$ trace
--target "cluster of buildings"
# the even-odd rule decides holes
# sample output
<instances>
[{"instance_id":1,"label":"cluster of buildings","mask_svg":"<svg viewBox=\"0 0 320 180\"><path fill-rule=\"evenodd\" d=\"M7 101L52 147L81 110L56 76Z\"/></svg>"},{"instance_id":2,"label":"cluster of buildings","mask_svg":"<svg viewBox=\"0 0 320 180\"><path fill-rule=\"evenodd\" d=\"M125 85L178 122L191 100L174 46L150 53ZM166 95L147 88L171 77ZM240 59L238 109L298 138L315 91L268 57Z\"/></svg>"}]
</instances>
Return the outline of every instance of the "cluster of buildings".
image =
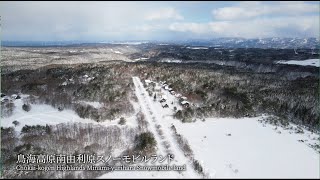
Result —
<instances>
[{"instance_id":1,"label":"cluster of buildings","mask_svg":"<svg viewBox=\"0 0 320 180\"><path fill-rule=\"evenodd\" d=\"M187 97L180 95L182 94L177 93L164 81L165 82L160 81L160 86L155 86L155 88L154 90L159 93L161 93L161 89L162 89L169 92L172 95L179 99L179 102L182 107L186 107L185 108L190 106L190 104L187 100ZM167 103L168 98L167 97L165 94L162 94L160 99L159 101L162 105L163 108L165 108L169 107ZM154 82L150 80L145 80L145 82L147 86L152 83Z\"/></svg>"}]
</instances>

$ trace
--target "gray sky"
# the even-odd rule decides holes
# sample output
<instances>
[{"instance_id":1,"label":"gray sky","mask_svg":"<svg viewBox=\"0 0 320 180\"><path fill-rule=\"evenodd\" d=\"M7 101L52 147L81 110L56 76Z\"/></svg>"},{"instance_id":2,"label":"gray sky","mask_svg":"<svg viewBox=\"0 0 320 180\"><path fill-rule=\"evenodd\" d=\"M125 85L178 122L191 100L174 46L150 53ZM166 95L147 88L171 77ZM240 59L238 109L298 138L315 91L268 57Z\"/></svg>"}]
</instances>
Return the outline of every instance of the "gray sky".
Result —
<instances>
[{"instance_id":1,"label":"gray sky","mask_svg":"<svg viewBox=\"0 0 320 180\"><path fill-rule=\"evenodd\" d=\"M319 2L95 2L68 2L0 2L0 10L2 23L1 32L1 40L49 40L53 41L58 40L83 40L98 41L121 40L176 40L196 38L208 39L218 37L239 37L252 38L275 37L319 37Z\"/></svg>"}]
</instances>

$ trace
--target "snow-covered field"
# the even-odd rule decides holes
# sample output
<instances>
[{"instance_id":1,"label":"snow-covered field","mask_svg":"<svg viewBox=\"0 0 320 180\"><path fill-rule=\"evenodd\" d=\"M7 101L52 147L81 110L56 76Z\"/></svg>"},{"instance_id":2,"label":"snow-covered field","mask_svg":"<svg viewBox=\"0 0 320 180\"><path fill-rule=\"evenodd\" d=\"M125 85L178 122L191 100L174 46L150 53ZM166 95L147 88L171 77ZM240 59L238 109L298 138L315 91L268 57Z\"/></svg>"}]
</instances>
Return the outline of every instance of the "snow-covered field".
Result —
<instances>
[{"instance_id":1,"label":"snow-covered field","mask_svg":"<svg viewBox=\"0 0 320 180\"><path fill-rule=\"evenodd\" d=\"M1 118L1 125L2 127L6 127L15 126L11 123L16 120L20 123L19 125L14 128L18 131L20 131L24 125L45 125L47 124L52 125L61 123L76 122L89 123L93 123L94 121L87 119L83 119L78 116L74 111L70 110L64 110L60 112L56 108L55 110L52 106L41 104L33 104L31 105L31 109L28 113L22 109L22 105L24 104L22 99L18 99L14 101L15 109L14 107L13 115L9 117Z\"/></svg>"},{"instance_id":2,"label":"snow-covered field","mask_svg":"<svg viewBox=\"0 0 320 180\"><path fill-rule=\"evenodd\" d=\"M313 66L320 67L320 59L309 59L305 60L295 60L283 61L279 61L276 63L281 64L289 64L294 65L309 66Z\"/></svg>"},{"instance_id":3,"label":"snow-covered field","mask_svg":"<svg viewBox=\"0 0 320 180\"><path fill-rule=\"evenodd\" d=\"M203 49L209 49L206 47L187 47L187 49L192 49L196 50Z\"/></svg>"},{"instance_id":4,"label":"snow-covered field","mask_svg":"<svg viewBox=\"0 0 320 180\"><path fill-rule=\"evenodd\" d=\"M203 165L210 172L211 176L218 178L234 177L241 178L319 178L319 154L311 148L300 142L298 142L299 136L295 134L290 134L284 131L280 134L276 133L271 126L264 127L257 121L259 117L255 118L231 119L224 119L208 118L205 122L199 121L192 123L181 123L177 121L171 121L182 135L187 138L195 154L195 158L203 161Z\"/></svg>"},{"instance_id":5,"label":"snow-covered field","mask_svg":"<svg viewBox=\"0 0 320 180\"><path fill-rule=\"evenodd\" d=\"M112 125L118 125L120 118L112 121L108 120L99 123L91 119L80 118L78 114L74 110L64 109L63 111L59 111L51 106L44 104L31 104L31 109L28 113L22 109L23 101L24 97L28 97L28 95L23 95L21 99L17 99L13 101L15 107L11 116L7 117L1 118L1 122L0 125L3 127L14 127L13 121L18 121L19 125L15 126L15 130L19 131L26 125L53 125L63 123L88 123L99 124L107 126ZM133 128L137 126L137 122L136 121L135 116L124 116L127 121L126 125ZM102 108L103 104L96 102L81 101L81 103L89 104L96 108ZM137 109L138 104L131 102L134 106L135 109Z\"/></svg>"}]
</instances>

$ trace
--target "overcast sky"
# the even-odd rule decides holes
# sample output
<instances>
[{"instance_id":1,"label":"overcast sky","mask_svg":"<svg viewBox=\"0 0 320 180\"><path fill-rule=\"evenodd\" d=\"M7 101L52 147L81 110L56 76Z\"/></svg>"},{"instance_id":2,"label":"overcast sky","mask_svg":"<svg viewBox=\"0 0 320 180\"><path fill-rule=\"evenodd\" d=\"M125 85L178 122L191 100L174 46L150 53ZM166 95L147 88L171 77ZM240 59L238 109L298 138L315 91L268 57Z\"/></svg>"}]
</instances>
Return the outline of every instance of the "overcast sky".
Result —
<instances>
[{"instance_id":1,"label":"overcast sky","mask_svg":"<svg viewBox=\"0 0 320 180\"><path fill-rule=\"evenodd\" d=\"M239 37L252 38L275 37L319 37L319 2L180 2L78 2L32 2L0 2L1 25L1 40L32 40L36 41L43 40L47 41L76 40L104 41L115 40L170 40L193 39L208 39L218 37Z\"/></svg>"}]
</instances>

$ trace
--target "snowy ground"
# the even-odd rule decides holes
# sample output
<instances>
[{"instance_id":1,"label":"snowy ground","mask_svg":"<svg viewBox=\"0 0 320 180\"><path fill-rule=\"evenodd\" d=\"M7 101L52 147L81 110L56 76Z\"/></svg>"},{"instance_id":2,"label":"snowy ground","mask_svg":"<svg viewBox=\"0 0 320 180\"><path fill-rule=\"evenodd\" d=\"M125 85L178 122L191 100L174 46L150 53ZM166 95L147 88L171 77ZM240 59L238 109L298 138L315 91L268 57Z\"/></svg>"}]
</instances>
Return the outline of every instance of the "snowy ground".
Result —
<instances>
[{"instance_id":1,"label":"snowy ground","mask_svg":"<svg viewBox=\"0 0 320 180\"><path fill-rule=\"evenodd\" d=\"M320 60L318 59L308 59L306 60L298 60L300 61L295 60L283 61L279 61L276 63L281 64L291 64L295 65L308 66L313 66L320 67Z\"/></svg>"}]
</instances>

